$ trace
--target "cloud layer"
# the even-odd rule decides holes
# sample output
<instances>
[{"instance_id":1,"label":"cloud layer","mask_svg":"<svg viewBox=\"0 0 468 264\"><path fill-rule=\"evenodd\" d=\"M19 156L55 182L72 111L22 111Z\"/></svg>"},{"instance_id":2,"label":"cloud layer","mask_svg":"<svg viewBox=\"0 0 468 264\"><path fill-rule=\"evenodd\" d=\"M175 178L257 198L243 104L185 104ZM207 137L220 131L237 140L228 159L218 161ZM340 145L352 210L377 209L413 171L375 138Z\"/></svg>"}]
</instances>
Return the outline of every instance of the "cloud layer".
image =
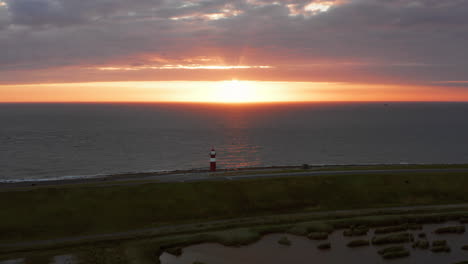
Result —
<instances>
[{"instance_id":1,"label":"cloud layer","mask_svg":"<svg viewBox=\"0 0 468 264\"><path fill-rule=\"evenodd\" d=\"M0 0L0 82L8 83L81 81L146 80L204 80L238 78L256 80L311 81L428 84L439 85L443 82L463 81L467 79L468 67L468 0L441 1L437 0L288 0L283 1L261 0L30 0ZM452 83L463 87L461 82ZM107 68L114 71L102 71Z\"/></svg>"}]
</instances>

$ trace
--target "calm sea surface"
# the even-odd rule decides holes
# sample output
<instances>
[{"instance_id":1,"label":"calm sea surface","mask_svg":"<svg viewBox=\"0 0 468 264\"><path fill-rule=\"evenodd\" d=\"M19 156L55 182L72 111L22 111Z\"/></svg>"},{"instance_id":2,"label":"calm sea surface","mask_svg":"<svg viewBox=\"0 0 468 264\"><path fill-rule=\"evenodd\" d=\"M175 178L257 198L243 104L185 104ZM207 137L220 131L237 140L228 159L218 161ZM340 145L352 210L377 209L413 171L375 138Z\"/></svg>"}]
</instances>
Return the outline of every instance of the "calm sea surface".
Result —
<instances>
[{"instance_id":1,"label":"calm sea surface","mask_svg":"<svg viewBox=\"0 0 468 264\"><path fill-rule=\"evenodd\" d=\"M217 149L219 167L237 167L279 165L324 164L424 163L468 163L468 103L420 103L324 104L315 104L216 105L210 104L0 104L0 180L45 179L118 173L198 168L207 168L209 159L208 153L212 145Z\"/></svg>"}]
</instances>

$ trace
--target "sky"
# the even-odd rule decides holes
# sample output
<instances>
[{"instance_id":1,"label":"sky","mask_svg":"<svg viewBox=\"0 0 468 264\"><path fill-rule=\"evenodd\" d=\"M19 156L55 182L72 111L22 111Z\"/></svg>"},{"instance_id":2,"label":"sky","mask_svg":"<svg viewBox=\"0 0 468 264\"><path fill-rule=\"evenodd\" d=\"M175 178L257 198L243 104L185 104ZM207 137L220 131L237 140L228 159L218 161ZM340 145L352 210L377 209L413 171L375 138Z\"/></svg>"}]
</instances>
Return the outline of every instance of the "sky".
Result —
<instances>
[{"instance_id":1,"label":"sky","mask_svg":"<svg viewBox=\"0 0 468 264\"><path fill-rule=\"evenodd\" d=\"M468 101L468 0L282 0L14 0L0 0L0 102L113 101L187 101L230 102L284 101Z\"/></svg>"}]
</instances>

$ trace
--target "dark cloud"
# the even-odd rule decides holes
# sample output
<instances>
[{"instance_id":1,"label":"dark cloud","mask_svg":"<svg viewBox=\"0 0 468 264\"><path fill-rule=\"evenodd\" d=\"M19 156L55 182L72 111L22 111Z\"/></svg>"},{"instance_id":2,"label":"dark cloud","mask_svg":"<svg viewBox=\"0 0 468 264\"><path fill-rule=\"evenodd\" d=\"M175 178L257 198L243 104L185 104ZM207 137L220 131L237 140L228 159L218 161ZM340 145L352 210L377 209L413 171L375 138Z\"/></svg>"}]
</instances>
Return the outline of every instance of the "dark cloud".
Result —
<instances>
[{"instance_id":1,"label":"dark cloud","mask_svg":"<svg viewBox=\"0 0 468 264\"><path fill-rule=\"evenodd\" d=\"M48 25L59 26L63 26L89 22L108 18L119 13L127 14L136 10L146 10L149 8L155 8L160 5L160 0L78 0L80 1L72 0L5 0L11 15L11 23L19 25L38 26Z\"/></svg>"},{"instance_id":2,"label":"dark cloud","mask_svg":"<svg viewBox=\"0 0 468 264\"><path fill-rule=\"evenodd\" d=\"M16 0L12 1L8 1L7 4L12 17L12 24L37 26L51 24L60 25L81 22L82 19L78 13L71 13L63 7L62 2L50 0L45 1L43 0Z\"/></svg>"},{"instance_id":3,"label":"dark cloud","mask_svg":"<svg viewBox=\"0 0 468 264\"><path fill-rule=\"evenodd\" d=\"M265 79L273 70L276 76L270 78L286 80L373 81L419 83L463 79L468 73L468 1L462 0L441 1L431 0L360 0L310 1L300 0L284 1L262 0L62 0L5 0L6 5L0 6L0 77L3 71L27 78L37 76L33 71L62 67L89 68L113 65L123 66L146 65L183 64L195 57L212 58L205 63L221 63L235 65L271 65L276 69L268 71L264 70L229 72L240 76ZM206 78L207 74L177 70L163 75L175 79L195 79ZM331 5L328 10L304 9L312 3L324 6ZM164 78L156 69L145 73L156 80ZM129 78L143 78L141 73L131 73ZM112 74L100 74L109 80L116 77Z\"/></svg>"}]
</instances>

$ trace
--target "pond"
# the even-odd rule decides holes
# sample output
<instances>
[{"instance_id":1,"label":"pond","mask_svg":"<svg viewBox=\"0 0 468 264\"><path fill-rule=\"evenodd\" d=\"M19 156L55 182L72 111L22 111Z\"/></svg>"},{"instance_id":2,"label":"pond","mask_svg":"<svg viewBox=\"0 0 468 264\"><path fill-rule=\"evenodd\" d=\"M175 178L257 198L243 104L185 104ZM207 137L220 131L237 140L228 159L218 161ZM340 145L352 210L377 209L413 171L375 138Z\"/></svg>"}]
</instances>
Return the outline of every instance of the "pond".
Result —
<instances>
[{"instance_id":1,"label":"pond","mask_svg":"<svg viewBox=\"0 0 468 264\"><path fill-rule=\"evenodd\" d=\"M380 249L394 245L375 245L352 248L346 246L348 242L358 239L371 239L374 235L374 229L370 230L367 235L356 237L343 237L343 230L336 230L325 240L311 240L305 237L286 234L275 234L267 235L257 242L247 246L237 247L226 247L219 244L207 243L185 247L181 256L177 257L164 252L160 257L161 264L192 264L197 261L209 264L257 264L261 263L276 264L292 263L297 264L315 263L320 264L354 263L367 264L385 263L398 264L413 264L417 263L432 264L450 264L462 261L468 261L468 251L462 250L461 246L468 245L468 233L458 234L435 234L434 230L440 227L449 226L459 226L459 222L449 222L442 224L425 224L422 230L407 231L413 234L417 241L419 233L425 233L428 241L441 240L447 240L451 252L435 253L427 249L413 249L411 242L400 244L410 251L410 256L404 258L389 260L384 259L376 252ZM41 260L40 263L57 264L85 264L72 254L62 254L45 258L39 255L37 259L33 255L27 259L21 258L0 261L0 264L20 264L39 263L35 260ZM325 242L331 242L331 250L320 250L316 246ZM285 236L291 241L291 246L280 245L277 240Z\"/></svg>"},{"instance_id":2,"label":"pond","mask_svg":"<svg viewBox=\"0 0 468 264\"><path fill-rule=\"evenodd\" d=\"M279 264L289 263L300 264L318 263L323 264L350 263L372 264L379 263L393 263L398 264L421 263L427 264L454 263L468 260L468 251L463 251L461 247L468 244L468 234L436 234L432 232L437 228L443 226L461 225L457 222L449 222L442 224L429 224L423 226L423 230L409 231L417 239L417 234L425 232L429 241L446 239L451 249L451 253L434 253L429 250L413 249L410 242L402 244L410 251L410 257L390 260L385 260L376 252L381 249L392 245L368 246L356 248L350 248L346 246L349 241L359 239L371 239L374 234L374 230L370 230L366 236L356 237L343 237L343 230L337 230L332 233L327 240L320 241L287 234L273 234L264 236L261 240L248 246L238 247L226 247L219 244L208 243L190 246L183 249L183 254L178 257L165 253L160 256L161 264L191 264L196 261L208 264L256 264L260 263ZM286 235L292 243L290 247L278 244L278 240ZM326 241L330 242L332 248L328 250L318 250L317 245Z\"/></svg>"}]
</instances>

